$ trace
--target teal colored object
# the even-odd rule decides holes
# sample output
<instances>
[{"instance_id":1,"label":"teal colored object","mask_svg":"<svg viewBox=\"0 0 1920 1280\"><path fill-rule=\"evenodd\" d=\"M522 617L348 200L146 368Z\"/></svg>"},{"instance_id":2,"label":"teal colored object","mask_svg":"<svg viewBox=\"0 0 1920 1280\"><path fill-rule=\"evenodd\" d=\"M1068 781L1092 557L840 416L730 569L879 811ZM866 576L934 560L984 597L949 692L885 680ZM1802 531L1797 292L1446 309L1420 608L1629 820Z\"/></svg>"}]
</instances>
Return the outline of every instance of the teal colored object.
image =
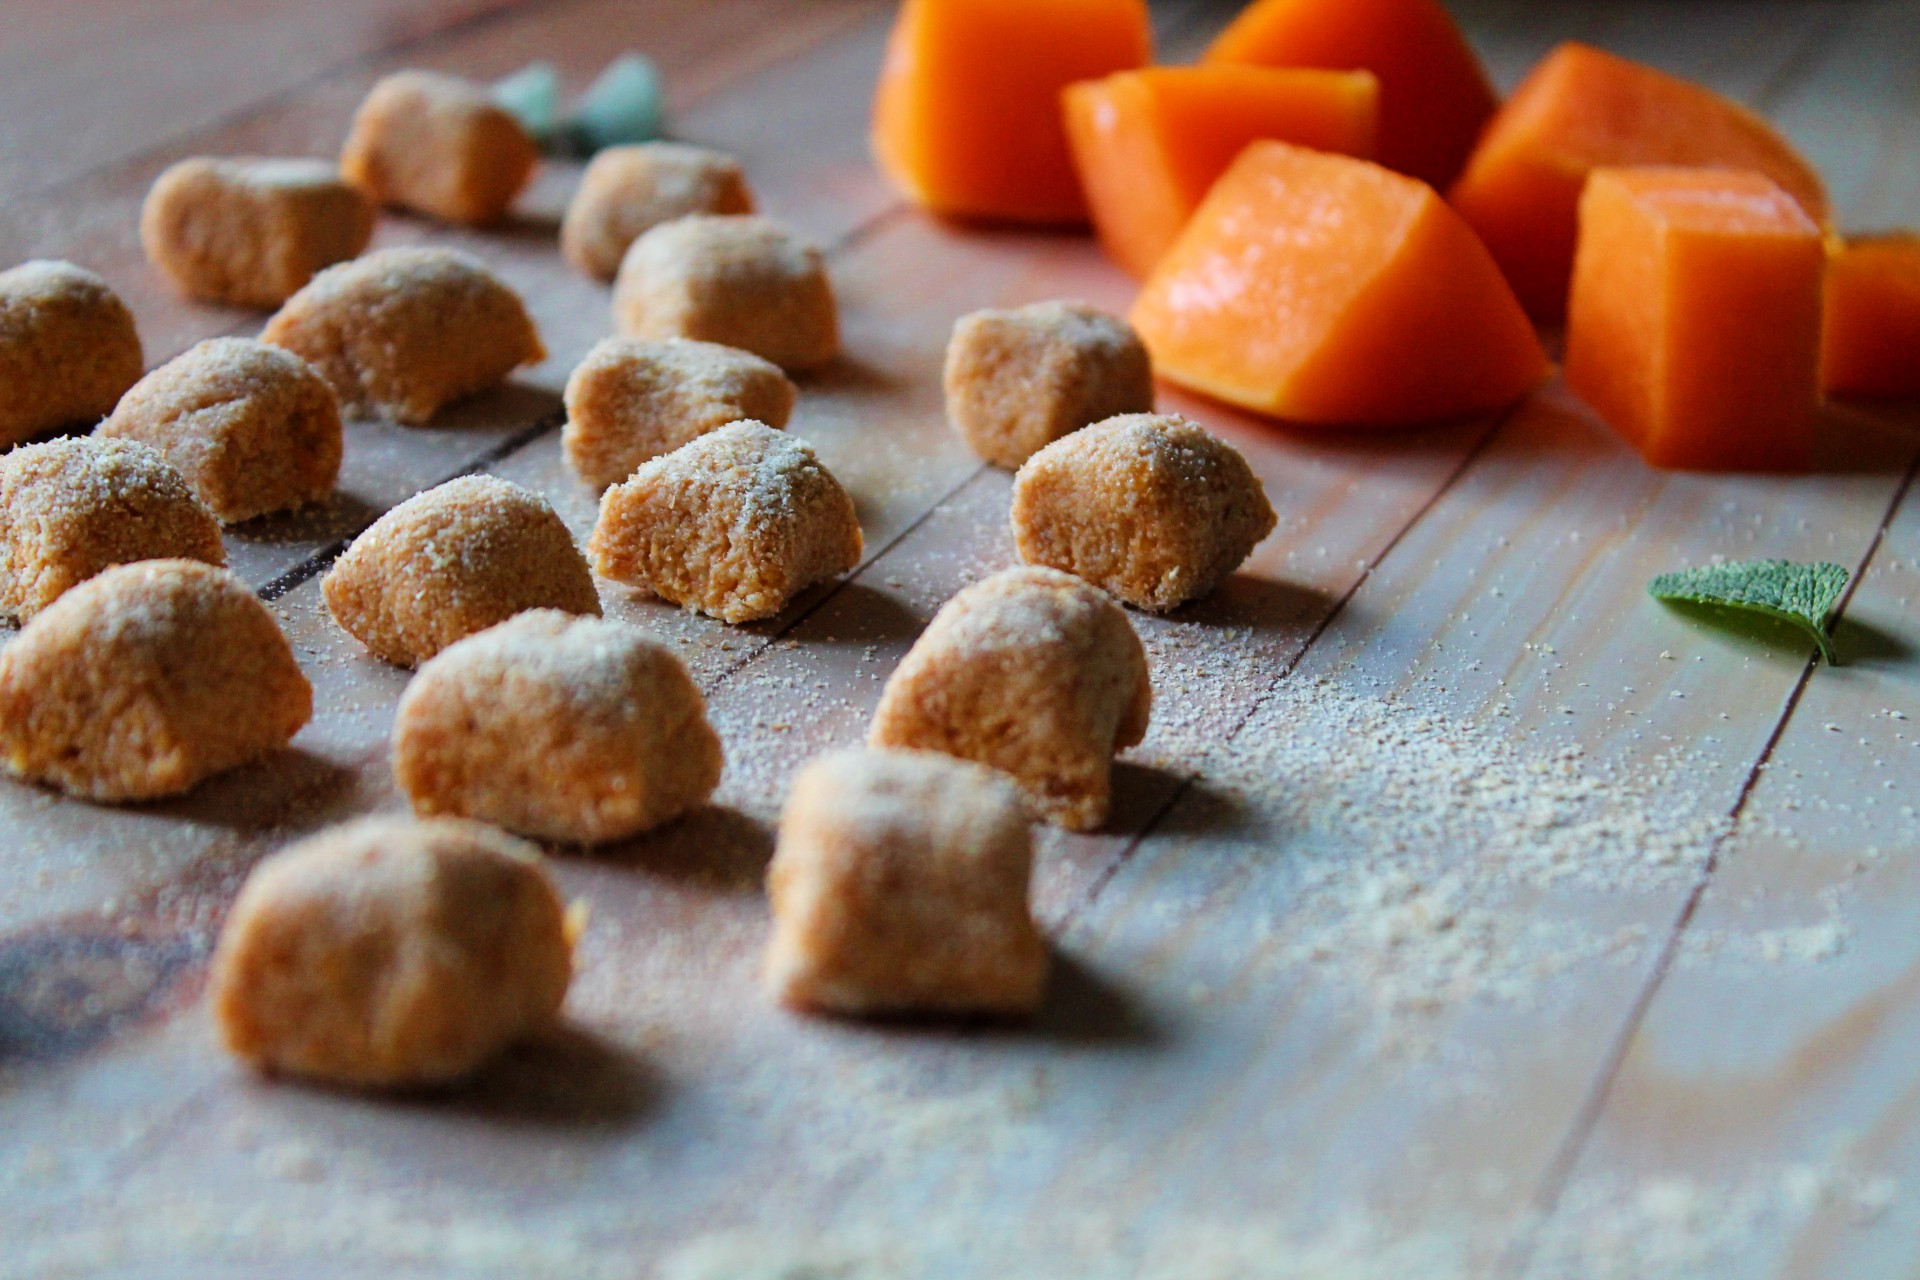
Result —
<instances>
[{"instance_id":1,"label":"teal colored object","mask_svg":"<svg viewBox=\"0 0 1920 1280\"><path fill-rule=\"evenodd\" d=\"M661 81L654 63L638 53L627 53L611 63L583 94L566 126L577 149L588 155L610 146L643 142L660 136L663 96Z\"/></svg>"},{"instance_id":2,"label":"teal colored object","mask_svg":"<svg viewBox=\"0 0 1920 1280\"><path fill-rule=\"evenodd\" d=\"M531 64L496 83L492 89L492 96L498 104L518 119L537 143L545 149L554 140L559 123L559 75L552 63L542 61Z\"/></svg>"}]
</instances>

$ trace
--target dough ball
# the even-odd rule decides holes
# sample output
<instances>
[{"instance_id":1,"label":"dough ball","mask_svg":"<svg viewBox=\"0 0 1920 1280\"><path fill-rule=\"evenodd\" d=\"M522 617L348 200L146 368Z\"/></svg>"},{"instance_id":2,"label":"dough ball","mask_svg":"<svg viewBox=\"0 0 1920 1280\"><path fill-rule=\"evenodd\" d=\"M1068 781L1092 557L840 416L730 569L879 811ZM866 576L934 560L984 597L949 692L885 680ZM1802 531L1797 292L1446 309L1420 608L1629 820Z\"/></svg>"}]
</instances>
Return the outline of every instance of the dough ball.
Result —
<instances>
[{"instance_id":1,"label":"dough ball","mask_svg":"<svg viewBox=\"0 0 1920 1280\"><path fill-rule=\"evenodd\" d=\"M100 437L139 441L160 451L217 519L227 524L327 500L333 490L344 448L338 400L329 384L300 358L285 350L244 338L216 338L200 343L138 382L98 431Z\"/></svg>"},{"instance_id":2,"label":"dough ball","mask_svg":"<svg viewBox=\"0 0 1920 1280\"><path fill-rule=\"evenodd\" d=\"M570 377L565 393L567 419L561 438L569 465L584 482L599 489L626 479L643 463L731 422L752 419L778 428L787 425L798 392L778 366L748 352L711 343L677 339L660 341L608 338L592 349Z\"/></svg>"},{"instance_id":3,"label":"dough ball","mask_svg":"<svg viewBox=\"0 0 1920 1280\"><path fill-rule=\"evenodd\" d=\"M425 424L446 404L498 385L517 367L543 360L547 353L521 299L478 260L459 252L427 248L399 248L379 251L320 272L268 321L261 340L300 355L332 385L343 406L361 412L385 415L404 424Z\"/></svg>"},{"instance_id":4,"label":"dough ball","mask_svg":"<svg viewBox=\"0 0 1920 1280\"><path fill-rule=\"evenodd\" d=\"M1120 414L1151 412L1154 392L1150 359L1142 342L1124 320L1084 305L1049 300L1010 310L982 310L958 319L945 354L944 384L949 421L979 456L1003 468L1018 468L1038 449L1087 425Z\"/></svg>"},{"instance_id":5,"label":"dough ball","mask_svg":"<svg viewBox=\"0 0 1920 1280\"><path fill-rule=\"evenodd\" d=\"M343 179L335 165L319 160L197 157L178 162L163 172L150 190L141 212L140 237L146 256L188 297L242 306L274 308L306 284L321 269L362 253L372 236L376 209L366 195Z\"/></svg>"},{"instance_id":6,"label":"dough ball","mask_svg":"<svg viewBox=\"0 0 1920 1280\"><path fill-rule=\"evenodd\" d=\"M509 482L491 476L467 476L439 485L394 507L360 535L322 580L323 594L333 618L378 657L401 666L415 666L457 641L530 609L549 608L575 614L599 615L600 606L590 569L560 517L542 497Z\"/></svg>"},{"instance_id":7,"label":"dough ball","mask_svg":"<svg viewBox=\"0 0 1920 1280\"><path fill-rule=\"evenodd\" d=\"M732 215L753 213L756 204L739 162L722 152L683 143L653 142L602 149L589 163L561 222L561 250L580 271L599 280L613 281L626 250L637 237L658 224L694 214Z\"/></svg>"},{"instance_id":8,"label":"dough ball","mask_svg":"<svg viewBox=\"0 0 1920 1280\"><path fill-rule=\"evenodd\" d=\"M614 326L621 335L655 339L684 336L749 350L789 370L809 369L830 361L840 349L836 303L820 252L775 221L758 216L691 216L658 225L634 240L620 266L613 296Z\"/></svg>"},{"instance_id":9,"label":"dough ball","mask_svg":"<svg viewBox=\"0 0 1920 1280\"><path fill-rule=\"evenodd\" d=\"M225 554L217 520L195 497L186 479L155 449L141 442L87 437L67 438L18 448L0 457L0 613L25 620L51 605L64 593L114 565L143 560L181 558L223 566Z\"/></svg>"},{"instance_id":10,"label":"dough ball","mask_svg":"<svg viewBox=\"0 0 1920 1280\"><path fill-rule=\"evenodd\" d=\"M529 179L539 159L536 143L516 118L495 102L485 87L453 76L408 69L381 79L358 108L339 161L342 175L378 203L397 206L451 221L483 226L501 220Z\"/></svg>"},{"instance_id":11,"label":"dough ball","mask_svg":"<svg viewBox=\"0 0 1920 1280\"><path fill-rule=\"evenodd\" d=\"M32 620L0 654L0 750L13 774L97 801L135 801L183 793L208 778L283 747L311 717L312 692L272 614L245 584L223 569L187 560L152 560L111 568L77 587Z\"/></svg>"},{"instance_id":12,"label":"dough ball","mask_svg":"<svg viewBox=\"0 0 1920 1280\"><path fill-rule=\"evenodd\" d=\"M468 1075L506 1047L555 1023L571 978L573 928L536 847L474 821L373 818L337 827L283 850L255 867L228 915L212 964L210 1001L226 1048L259 1070L363 1088L445 1083Z\"/></svg>"},{"instance_id":13,"label":"dough ball","mask_svg":"<svg viewBox=\"0 0 1920 1280\"><path fill-rule=\"evenodd\" d=\"M759 422L745 421L720 428L641 466L628 480L606 491L589 547L595 569L603 576L729 623L740 623L777 615L803 589L853 568L861 557L864 542L852 500L805 442Z\"/></svg>"},{"instance_id":14,"label":"dough ball","mask_svg":"<svg viewBox=\"0 0 1920 1280\"><path fill-rule=\"evenodd\" d=\"M1018 790L993 770L930 752L866 750L835 753L813 761L797 776L787 802L768 879L775 928L764 961L765 981L777 999L797 1007L854 1015L905 1012L1024 1014L1038 1006L1048 965L1048 949L1028 907L1033 854L1027 815Z\"/></svg>"},{"instance_id":15,"label":"dough ball","mask_svg":"<svg viewBox=\"0 0 1920 1280\"><path fill-rule=\"evenodd\" d=\"M1034 454L1018 471L1013 490L1012 525L1021 559L1067 571L1142 609L1165 611L1211 592L1275 526L1276 517L1259 480L1238 450L1183 417L1134 414L1111 418L1068 435Z\"/></svg>"},{"instance_id":16,"label":"dough ball","mask_svg":"<svg viewBox=\"0 0 1920 1280\"><path fill-rule=\"evenodd\" d=\"M92 422L109 412L122 394L139 379L145 365L132 314L101 277L66 262L34 260L0 273L0 422L0 450L57 427Z\"/></svg>"},{"instance_id":17,"label":"dough ball","mask_svg":"<svg viewBox=\"0 0 1920 1280\"><path fill-rule=\"evenodd\" d=\"M930 749L998 768L1016 779L1039 817L1068 829L1091 830L1103 824L1109 812L1113 753L1140 742L1147 728L1152 695L1144 651L1123 610L1104 593L1072 576L1049 568L1025 567L1002 571L960 592L942 608L888 681L869 731L872 746Z\"/></svg>"},{"instance_id":18,"label":"dough ball","mask_svg":"<svg viewBox=\"0 0 1920 1280\"><path fill-rule=\"evenodd\" d=\"M706 719L704 699L679 658L635 627L609 620L535 609L453 644L423 666L400 701L393 739L395 779L420 814L453 814L480 819L527 835L579 845L621 840L658 826L703 803L720 781L723 760L720 740Z\"/></svg>"}]
</instances>

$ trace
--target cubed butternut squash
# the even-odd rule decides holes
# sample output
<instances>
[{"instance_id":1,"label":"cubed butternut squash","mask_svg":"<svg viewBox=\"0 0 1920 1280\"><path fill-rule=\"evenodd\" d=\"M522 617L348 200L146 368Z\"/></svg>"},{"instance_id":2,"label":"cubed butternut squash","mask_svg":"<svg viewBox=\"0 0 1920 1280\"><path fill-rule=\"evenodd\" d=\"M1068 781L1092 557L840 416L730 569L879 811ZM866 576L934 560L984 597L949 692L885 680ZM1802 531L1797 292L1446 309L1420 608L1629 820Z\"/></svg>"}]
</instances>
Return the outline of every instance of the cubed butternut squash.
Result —
<instances>
[{"instance_id":1,"label":"cubed butternut squash","mask_svg":"<svg viewBox=\"0 0 1920 1280\"><path fill-rule=\"evenodd\" d=\"M1443 420L1497 408L1519 399L1547 373L1539 340L1490 256L1458 215L1426 184L1363 161L1265 140L1250 144L1213 188L1144 287L1131 316L1161 377L1266 415L1303 423L1390 426Z\"/></svg>"},{"instance_id":2,"label":"cubed butternut squash","mask_svg":"<svg viewBox=\"0 0 1920 1280\"><path fill-rule=\"evenodd\" d=\"M1920 398L1920 233L1900 232L1830 241L1826 281L1821 385L1828 394L1894 398Z\"/></svg>"},{"instance_id":3,"label":"cubed butternut squash","mask_svg":"<svg viewBox=\"0 0 1920 1280\"><path fill-rule=\"evenodd\" d=\"M1492 250L1530 314L1543 323L1556 323L1564 317L1575 249L1579 200L1588 173L1599 167L1695 166L1758 171L1792 194L1816 222L1825 222L1828 204L1820 177L1764 119L1705 87L1583 44L1571 42L1559 46L1533 69L1490 124L1449 198Z\"/></svg>"},{"instance_id":4,"label":"cubed butternut squash","mask_svg":"<svg viewBox=\"0 0 1920 1280\"><path fill-rule=\"evenodd\" d=\"M1567 384L1656 466L1687 469L1793 471L1811 467L1817 407L1824 249L1820 230L1793 196L1760 173L1687 168L1596 169L1579 204L1579 240L1567 329Z\"/></svg>"},{"instance_id":5,"label":"cubed butternut squash","mask_svg":"<svg viewBox=\"0 0 1920 1280\"><path fill-rule=\"evenodd\" d=\"M1059 98L1067 84L1146 64L1152 56L1151 28L1145 0L904 0L889 41L874 103L871 141L878 165L905 194L933 212L955 217L1042 223L1083 223L1088 214L1069 152Z\"/></svg>"},{"instance_id":6,"label":"cubed butternut squash","mask_svg":"<svg viewBox=\"0 0 1920 1280\"><path fill-rule=\"evenodd\" d=\"M1125 72L1069 86L1063 98L1069 140L1097 233L1107 252L1136 277L1145 277L1169 247L1209 189L1248 142L1268 138L1361 157L1372 155L1378 115L1378 81L1371 73L1222 65L1156 68Z\"/></svg>"},{"instance_id":7,"label":"cubed butternut squash","mask_svg":"<svg viewBox=\"0 0 1920 1280\"><path fill-rule=\"evenodd\" d=\"M1442 188L1458 175L1498 100L1476 55L1439 0L1259 0L1244 10L1216 39L1203 58L1205 62L1370 71L1380 80L1382 99L1376 153L1379 163Z\"/></svg>"}]
</instances>

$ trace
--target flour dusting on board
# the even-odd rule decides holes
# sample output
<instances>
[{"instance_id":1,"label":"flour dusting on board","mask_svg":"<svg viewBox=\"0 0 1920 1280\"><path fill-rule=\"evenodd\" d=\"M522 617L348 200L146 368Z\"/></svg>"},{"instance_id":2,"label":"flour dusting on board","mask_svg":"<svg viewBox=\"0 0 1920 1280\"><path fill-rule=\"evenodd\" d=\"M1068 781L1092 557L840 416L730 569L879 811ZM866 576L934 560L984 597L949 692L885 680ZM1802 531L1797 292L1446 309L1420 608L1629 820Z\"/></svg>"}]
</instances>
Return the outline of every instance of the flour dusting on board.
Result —
<instances>
[{"instance_id":1,"label":"flour dusting on board","mask_svg":"<svg viewBox=\"0 0 1920 1280\"><path fill-rule=\"evenodd\" d=\"M1686 807L1672 782L1688 765L1677 753L1655 758L1633 770L1596 763L1571 746L1537 747L1405 704L1344 690L1328 681L1281 681L1247 730L1213 756L1200 781L1207 809L1202 830L1224 822L1243 857L1266 859L1288 883L1259 939L1262 952L1282 971L1312 971L1353 995L1388 1024L1480 999L1527 1003L1546 978L1580 963L1635 960L1656 940L1632 924L1609 925L1605 901L1691 885L1728 827L1723 815Z\"/></svg>"},{"instance_id":2,"label":"flour dusting on board","mask_svg":"<svg viewBox=\"0 0 1920 1280\"><path fill-rule=\"evenodd\" d=\"M1146 1280L1456 1280L1523 1274L1530 1280L1711 1280L1781 1235L1829 1221L1843 1228L1865 1225L1887 1213L1898 1197L1891 1179L1864 1176L1836 1163L1763 1165L1723 1183L1673 1173L1577 1186L1547 1220L1528 1231L1523 1215L1399 1224L1349 1210L1308 1229L1293 1229L1255 1215L1155 1217L1148 1222L1078 1210L1016 1235L968 1231L958 1222L940 1221L916 1230L868 1226L817 1236L765 1228L722 1230L691 1239L670 1253L659 1268L659 1280L871 1280L908 1275L1045 1277L1049 1280L1101 1280L1119 1274Z\"/></svg>"}]
</instances>

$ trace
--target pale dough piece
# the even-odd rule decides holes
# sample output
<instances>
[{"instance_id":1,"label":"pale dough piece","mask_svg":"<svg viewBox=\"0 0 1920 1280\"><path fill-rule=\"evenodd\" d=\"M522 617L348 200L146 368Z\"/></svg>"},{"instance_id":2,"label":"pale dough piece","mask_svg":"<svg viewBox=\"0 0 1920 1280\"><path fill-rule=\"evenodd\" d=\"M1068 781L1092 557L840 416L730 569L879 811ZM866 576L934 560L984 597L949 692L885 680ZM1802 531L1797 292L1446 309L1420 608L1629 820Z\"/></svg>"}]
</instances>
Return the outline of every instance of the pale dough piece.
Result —
<instances>
[{"instance_id":1,"label":"pale dough piece","mask_svg":"<svg viewBox=\"0 0 1920 1280\"><path fill-rule=\"evenodd\" d=\"M144 560L182 558L223 566L225 553L217 520L195 496L186 479L158 450L142 442L81 436L21 447L0 456L0 615L29 619L74 587L114 565Z\"/></svg>"},{"instance_id":2,"label":"pale dough piece","mask_svg":"<svg viewBox=\"0 0 1920 1280\"><path fill-rule=\"evenodd\" d=\"M778 615L800 591L857 566L864 544L853 502L806 442L759 422L745 421L722 427L641 466L629 480L606 491L589 547L595 569L603 576L733 624Z\"/></svg>"},{"instance_id":3,"label":"pale dough piece","mask_svg":"<svg viewBox=\"0 0 1920 1280\"><path fill-rule=\"evenodd\" d=\"M338 400L329 384L296 354L249 339L228 337L205 340L144 378L127 393L97 435L140 441L160 450L219 520L231 524L325 500L331 495L342 459L343 435Z\"/></svg>"},{"instance_id":4,"label":"pale dough piece","mask_svg":"<svg viewBox=\"0 0 1920 1280\"><path fill-rule=\"evenodd\" d=\"M396 248L376 252L320 272L269 320L260 338L304 358L332 385L343 406L360 412L384 414L404 424L426 424L444 405L500 384L515 368L543 360L547 352L520 298L478 260L459 252L428 248Z\"/></svg>"},{"instance_id":5,"label":"pale dough piece","mask_svg":"<svg viewBox=\"0 0 1920 1280\"><path fill-rule=\"evenodd\" d=\"M614 279L626 250L637 237L658 224L694 214L732 215L753 213L756 204L740 164L730 156L707 148L676 142L652 142L605 148L592 158L566 211L561 228L562 253L583 273L606 282Z\"/></svg>"},{"instance_id":6,"label":"pale dough piece","mask_svg":"<svg viewBox=\"0 0 1920 1280\"><path fill-rule=\"evenodd\" d=\"M642 464L715 429L740 420L756 420L777 428L787 425L798 391L777 365L751 353L718 344L681 339L653 341L615 337L599 342L575 369L564 392L567 416L561 439L569 466L582 481L599 489L626 479Z\"/></svg>"},{"instance_id":7,"label":"pale dough piece","mask_svg":"<svg viewBox=\"0 0 1920 1280\"><path fill-rule=\"evenodd\" d=\"M945 355L944 384L949 422L978 455L995 465L1014 470L1040 448L1085 426L1119 414L1150 412L1154 396L1151 362L1143 342L1123 319L1081 304L1049 300L1009 310L983 310L963 316L955 324Z\"/></svg>"},{"instance_id":8,"label":"pale dough piece","mask_svg":"<svg viewBox=\"0 0 1920 1280\"><path fill-rule=\"evenodd\" d=\"M312 691L272 613L243 583L223 569L185 560L151 560L111 568L69 592L30 622L0 653L0 748L12 773L91 800L140 801L184 792L210 777L284 746L311 717Z\"/></svg>"},{"instance_id":9,"label":"pale dough piece","mask_svg":"<svg viewBox=\"0 0 1920 1280\"><path fill-rule=\"evenodd\" d=\"M865 750L834 753L811 762L796 778L786 804L767 881L775 925L762 970L774 997L795 1007L847 1014L928 1013L1027 1014L1040 1003L1049 951L1028 907L1033 853L1027 813L1018 791L996 771L930 752Z\"/></svg>"},{"instance_id":10,"label":"pale dough piece","mask_svg":"<svg viewBox=\"0 0 1920 1280\"><path fill-rule=\"evenodd\" d=\"M381 79L358 108L340 158L341 173L378 203L398 206L455 222L484 226L503 218L538 163L538 148L526 129L480 85L450 75L408 69Z\"/></svg>"},{"instance_id":11,"label":"pale dough piece","mask_svg":"<svg viewBox=\"0 0 1920 1280\"><path fill-rule=\"evenodd\" d=\"M1021 559L1071 572L1141 609L1164 611L1211 592L1273 530L1277 519L1258 478L1239 452L1195 423L1177 416L1134 414L1115 417L1074 432L1035 453L1017 472L1010 517Z\"/></svg>"},{"instance_id":12,"label":"pale dough piece","mask_svg":"<svg viewBox=\"0 0 1920 1280\"><path fill-rule=\"evenodd\" d=\"M1102 592L1074 577L1050 568L1022 567L1002 571L960 592L942 608L889 679L869 730L870 745L935 750L1004 770L1019 783L1039 817L1068 829L1091 830L1105 822L1110 806L1112 756L1144 738L1152 693L1145 655L1124 611Z\"/></svg>"},{"instance_id":13,"label":"pale dough piece","mask_svg":"<svg viewBox=\"0 0 1920 1280\"><path fill-rule=\"evenodd\" d=\"M400 701L393 737L394 778L420 814L453 814L479 819L531 836L581 845L620 840L656 827L703 803L721 779L722 744L706 719L704 699L679 658L630 624L536 609L457 642L423 665Z\"/></svg>"},{"instance_id":14,"label":"pale dough piece","mask_svg":"<svg viewBox=\"0 0 1920 1280\"><path fill-rule=\"evenodd\" d=\"M34 260L0 273L0 423L0 450L57 427L92 422L109 412L122 394L140 378L145 362L132 314L101 277L63 261Z\"/></svg>"},{"instance_id":15,"label":"pale dough piece","mask_svg":"<svg viewBox=\"0 0 1920 1280\"><path fill-rule=\"evenodd\" d=\"M328 830L275 854L253 870L227 917L211 967L211 1004L225 1047L257 1069L323 1082L371 1088L448 1083L467 1076L505 1048L556 1023L571 977L574 927L535 846L479 823L456 819L371 818Z\"/></svg>"},{"instance_id":16,"label":"pale dough piece","mask_svg":"<svg viewBox=\"0 0 1920 1280\"><path fill-rule=\"evenodd\" d=\"M376 208L364 193L343 179L336 165L320 160L194 157L172 165L155 181L141 209L140 238L146 255L187 297L265 309L278 306L327 266L355 257L367 247L374 227Z\"/></svg>"},{"instance_id":17,"label":"pale dough piece","mask_svg":"<svg viewBox=\"0 0 1920 1280\"><path fill-rule=\"evenodd\" d=\"M466 476L422 492L386 513L356 539L322 580L323 595L334 619L378 657L401 666L415 666L456 642L529 609L550 608L574 614L599 615L600 605L591 572L563 522L544 498L508 481L488 476Z\"/></svg>"},{"instance_id":18,"label":"pale dough piece","mask_svg":"<svg viewBox=\"0 0 1920 1280\"><path fill-rule=\"evenodd\" d=\"M837 307L820 252L778 223L760 216L700 216L683 217L654 227L633 241L620 266L613 296L614 326L621 335L644 338L686 337L750 350L789 370L811 369L833 359L839 350Z\"/></svg>"}]
</instances>

